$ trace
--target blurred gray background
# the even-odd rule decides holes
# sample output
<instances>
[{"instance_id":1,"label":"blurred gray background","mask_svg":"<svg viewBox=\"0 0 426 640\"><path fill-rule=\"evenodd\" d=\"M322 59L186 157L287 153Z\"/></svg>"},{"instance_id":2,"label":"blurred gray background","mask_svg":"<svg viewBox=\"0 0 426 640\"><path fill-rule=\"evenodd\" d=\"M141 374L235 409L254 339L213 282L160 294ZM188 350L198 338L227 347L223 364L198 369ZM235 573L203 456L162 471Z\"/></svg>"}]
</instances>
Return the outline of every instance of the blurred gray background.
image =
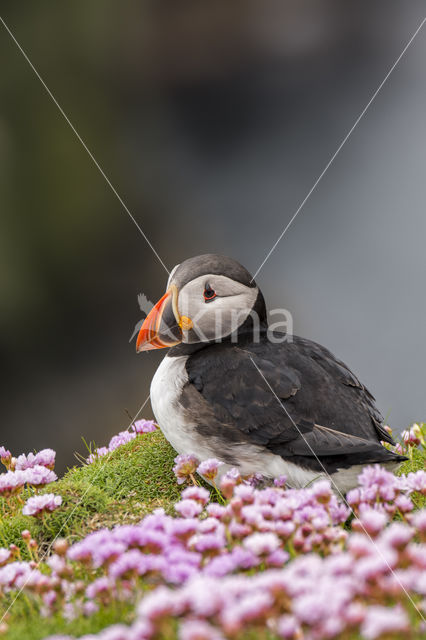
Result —
<instances>
[{"instance_id":1,"label":"blurred gray background","mask_svg":"<svg viewBox=\"0 0 426 640\"><path fill-rule=\"evenodd\" d=\"M228 253L254 273L425 15L425 2L397 0L343 2L338 0L175 2L171 0L18 3L3 0L1 14L92 152L167 265L204 252ZM58 468L73 464L75 451L85 452L81 437L101 445L130 422L124 410L134 414L148 394L150 380L165 352L137 354L129 338L140 315L136 295L142 291L154 302L162 295L167 280L164 270L72 132L4 28L0 24L0 350L2 366L0 442L17 453L50 446L58 451ZM426 419L425 369L426 101L426 27L421 32L257 278L270 307L287 307L294 315L294 332L321 342L349 364L376 396L380 409L398 431L414 420ZM152 416L149 403L142 415Z\"/></svg>"}]
</instances>

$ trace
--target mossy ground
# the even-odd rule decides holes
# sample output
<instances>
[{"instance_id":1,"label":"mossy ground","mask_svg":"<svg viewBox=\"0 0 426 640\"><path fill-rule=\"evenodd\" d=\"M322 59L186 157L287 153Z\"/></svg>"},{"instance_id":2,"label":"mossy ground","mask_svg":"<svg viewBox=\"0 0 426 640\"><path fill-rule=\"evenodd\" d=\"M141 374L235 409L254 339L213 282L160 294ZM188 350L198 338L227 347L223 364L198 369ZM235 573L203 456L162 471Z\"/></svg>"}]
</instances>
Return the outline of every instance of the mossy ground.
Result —
<instances>
[{"instance_id":1,"label":"mossy ground","mask_svg":"<svg viewBox=\"0 0 426 640\"><path fill-rule=\"evenodd\" d=\"M62 496L63 503L60 509L40 520L20 515L10 515L5 505L4 500L0 499L0 514L3 507L3 515L0 520L0 546L7 546L12 543L19 544L22 548L20 533L23 529L29 529L42 546L46 546L57 536L65 537L70 543L97 528L127 522L135 522L157 507L162 507L170 513L173 509L173 504L179 499L180 491L172 470L175 452L164 438L159 430L152 433L144 434L90 465L86 465L72 468L57 482L46 490Z\"/></svg>"},{"instance_id":2,"label":"mossy ground","mask_svg":"<svg viewBox=\"0 0 426 640\"><path fill-rule=\"evenodd\" d=\"M173 505L179 498L181 489L177 484L172 470L175 453L160 432L156 431L139 437L90 465L72 467L56 484L52 490L63 497L63 505L55 512L39 520L21 515L11 515L0 498L0 533L0 546L7 546L13 542L22 548L22 558L27 558L20 534L23 529L29 529L34 537L40 544L40 553L46 552L56 536L65 537L70 543L101 527L110 527L118 523L134 523L157 507L162 507L168 512L173 513ZM81 617L68 623L60 616L44 619L31 609L31 604L25 595L21 594L12 605L6 619L9 629L3 638L7 640L39 640L53 634L70 634L77 636L96 632L113 623L130 621L132 613L130 607L123 605L103 610L88 618ZM418 450L413 452L413 459L403 464L398 473L407 473L424 467L424 453ZM0 619L12 600L7 601L3 598Z\"/></svg>"}]
</instances>

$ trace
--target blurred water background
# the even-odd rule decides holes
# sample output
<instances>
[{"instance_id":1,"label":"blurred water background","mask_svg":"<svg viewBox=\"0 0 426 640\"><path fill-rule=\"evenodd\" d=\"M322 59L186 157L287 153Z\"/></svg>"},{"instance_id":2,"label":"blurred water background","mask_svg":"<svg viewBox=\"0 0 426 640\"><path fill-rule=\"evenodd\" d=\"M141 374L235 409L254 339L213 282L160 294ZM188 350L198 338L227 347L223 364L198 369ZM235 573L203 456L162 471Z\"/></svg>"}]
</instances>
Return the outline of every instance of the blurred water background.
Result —
<instances>
[{"instance_id":1,"label":"blurred water background","mask_svg":"<svg viewBox=\"0 0 426 640\"><path fill-rule=\"evenodd\" d=\"M255 271L424 17L424 2L390 0L346 2L331 0L176 2L171 0L14 3L3 0L1 14L169 269L187 257L206 252L227 253ZM133 416L149 393L150 380L165 352L136 355L130 336L141 315L136 297L141 290L154 302L163 294L167 274L88 156L4 28L0 24L0 272L1 442L17 453L50 446L57 450L59 470L73 464L75 451L84 452L81 436L100 445L129 424L126 408ZM348 363L375 395L380 408L397 431L412 421L426 419L425 369L426 103L426 27L418 36L257 278L270 307L286 307L293 313L295 333L320 341ZM142 415L152 416L149 402Z\"/></svg>"}]
</instances>

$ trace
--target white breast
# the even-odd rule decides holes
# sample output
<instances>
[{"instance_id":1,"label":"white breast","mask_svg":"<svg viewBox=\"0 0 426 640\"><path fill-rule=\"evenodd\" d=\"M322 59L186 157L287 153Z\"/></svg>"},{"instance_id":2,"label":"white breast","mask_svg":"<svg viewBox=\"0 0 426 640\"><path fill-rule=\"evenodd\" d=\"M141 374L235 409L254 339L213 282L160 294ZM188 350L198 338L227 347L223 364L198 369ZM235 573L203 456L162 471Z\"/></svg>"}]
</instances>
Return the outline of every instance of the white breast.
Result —
<instances>
[{"instance_id":1,"label":"white breast","mask_svg":"<svg viewBox=\"0 0 426 640\"><path fill-rule=\"evenodd\" d=\"M194 453L201 461L217 455L208 441L198 435L195 423L190 422L187 415L179 402L182 390L188 379L185 364L188 356L170 357L166 356L157 370L151 384L151 403L156 420L166 438L175 450L180 454Z\"/></svg>"},{"instance_id":2,"label":"white breast","mask_svg":"<svg viewBox=\"0 0 426 640\"><path fill-rule=\"evenodd\" d=\"M171 357L166 355L156 372L152 380L150 390L152 407L156 420L160 427L166 438L179 453L188 453L191 451L185 451L184 435L187 431L187 427L184 422L183 412L179 404L179 400L183 387L188 379L185 367L187 356Z\"/></svg>"}]
</instances>

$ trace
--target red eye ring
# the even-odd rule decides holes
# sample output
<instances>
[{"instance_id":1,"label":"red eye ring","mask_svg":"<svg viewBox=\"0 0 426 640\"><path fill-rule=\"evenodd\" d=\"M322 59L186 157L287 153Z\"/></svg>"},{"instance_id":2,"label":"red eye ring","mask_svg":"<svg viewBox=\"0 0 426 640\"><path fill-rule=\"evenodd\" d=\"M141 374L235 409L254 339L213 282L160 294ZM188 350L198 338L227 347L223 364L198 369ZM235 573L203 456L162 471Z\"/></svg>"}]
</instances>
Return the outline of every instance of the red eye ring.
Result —
<instances>
[{"instance_id":1,"label":"red eye ring","mask_svg":"<svg viewBox=\"0 0 426 640\"><path fill-rule=\"evenodd\" d=\"M204 292L204 296L205 302L209 302L213 300L216 296L217 295L215 291L208 285L206 285Z\"/></svg>"}]
</instances>

